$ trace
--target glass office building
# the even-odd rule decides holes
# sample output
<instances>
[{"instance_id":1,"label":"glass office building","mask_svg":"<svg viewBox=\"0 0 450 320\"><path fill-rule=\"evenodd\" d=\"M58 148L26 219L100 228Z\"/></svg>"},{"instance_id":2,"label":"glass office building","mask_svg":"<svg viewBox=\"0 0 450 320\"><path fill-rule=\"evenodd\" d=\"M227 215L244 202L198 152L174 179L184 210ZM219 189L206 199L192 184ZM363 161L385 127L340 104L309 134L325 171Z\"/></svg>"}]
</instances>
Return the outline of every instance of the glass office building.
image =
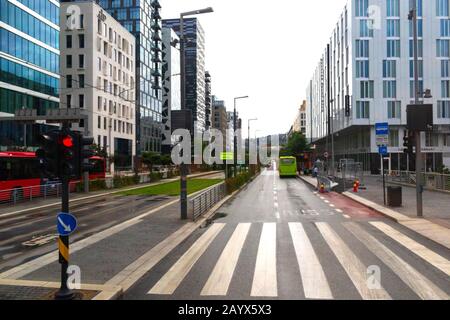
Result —
<instances>
[{"instance_id":1,"label":"glass office building","mask_svg":"<svg viewBox=\"0 0 450 320\"><path fill-rule=\"evenodd\" d=\"M0 0L0 117L9 116L19 109L32 108L37 110L38 115L45 115L48 108L59 108L59 94L58 90L59 82L59 1L53 0L18 0L14 1ZM9 150L21 147L33 147L35 143L34 138L41 132L46 130L47 126L39 125L26 125L9 122L0 122L0 150Z\"/></svg>"},{"instance_id":2,"label":"glass office building","mask_svg":"<svg viewBox=\"0 0 450 320\"><path fill-rule=\"evenodd\" d=\"M197 18L188 18L184 20L184 28L185 38L188 39L185 49L186 73L186 108L192 110L193 119L197 124L196 129L199 132L204 132L207 124L207 117L205 105L205 44L204 31ZM163 27L171 28L180 36L180 19L169 19L167 20L163 20Z\"/></svg>"},{"instance_id":3,"label":"glass office building","mask_svg":"<svg viewBox=\"0 0 450 320\"><path fill-rule=\"evenodd\" d=\"M136 131L137 155L147 151L161 152L162 122L162 80L161 75L162 61L161 52L162 48L161 21L160 11L161 7L158 0L96 0L99 5L103 7L106 11L132 33L136 38Z\"/></svg>"}]
</instances>

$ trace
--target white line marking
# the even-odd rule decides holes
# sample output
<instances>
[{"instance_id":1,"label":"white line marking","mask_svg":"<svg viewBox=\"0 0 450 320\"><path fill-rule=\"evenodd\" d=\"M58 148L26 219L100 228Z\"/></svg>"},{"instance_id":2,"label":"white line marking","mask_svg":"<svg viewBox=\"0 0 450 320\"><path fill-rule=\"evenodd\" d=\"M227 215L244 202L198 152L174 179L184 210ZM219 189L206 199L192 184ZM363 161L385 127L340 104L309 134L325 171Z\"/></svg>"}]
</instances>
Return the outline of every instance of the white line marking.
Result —
<instances>
[{"instance_id":1,"label":"white line marking","mask_svg":"<svg viewBox=\"0 0 450 320\"><path fill-rule=\"evenodd\" d=\"M334 208L336 206L333 204L329 204L329 206Z\"/></svg>"},{"instance_id":2,"label":"white line marking","mask_svg":"<svg viewBox=\"0 0 450 320\"><path fill-rule=\"evenodd\" d=\"M251 226L251 223L243 223L238 225L232 236L228 242L217 263L207 282L203 288L201 294L203 296L226 296L241 252Z\"/></svg>"},{"instance_id":3,"label":"white line marking","mask_svg":"<svg viewBox=\"0 0 450 320\"><path fill-rule=\"evenodd\" d=\"M343 210L339 209L336 209L337 212L342 213L343 213Z\"/></svg>"},{"instance_id":4,"label":"white line marking","mask_svg":"<svg viewBox=\"0 0 450 320\"><path fill-rule=\"evenodd\" d=\"M389 294L382 288L377 290L371 289L367 286L367 268L357 257L337 234L327 223L319 222L316 225L330 248L337 258L363 299L390 300L391 298Z\"/></svg>"},{"instance_id":5,"label":"white line marking","mask_svg":"<svg viewBox=\"0 0 450 320\"><path fill-rule=\"evenodd\" d=\"M344 214L343 216L345 217L343 218L350 219L352 218L348 215Z\"/></svg>"},{"instance_id":6,"label":"white line marking","mask_svg":"<svg viewBox=\"0 0 450 320\"><path fill-rule=\"evenodd\" d=\"M276 219L280 220L278 219L280 219L280 214L278 211L275 213Z\"/></svg>"},{"instance_id":7,"label":"white line marking","mask_svg":"<svg viewBox=\"0 0 450 320\"><path fill-rule=\"evenodd\" d=\"M382 222L371 222L369 223L409 250L449 276L450 276L450 261L415 241L386 224Z\"/></svg>"},{"instance_id":8,"label":"white line marking","mask_svg":"<svg viewBox=\"0 0 450 320\"><path fill-rule=\"evenodd\" d=\"M264 223L258 250L255 270L251 292L251 297L278 297L277 283L276 262L276 223Z\"/></svg>"},{"instance_id":9,"label":"white line marking","mask_svg":"<svg viewBox=\"0 0 450 320\"><path fill-rule=\"evenodd\" d=\"M345 224L345 227L356 237L374 254L381 260L406 284L423 300L448 300L449 296L424 276L385 246L361 227L352 222Z\"/></svg>"},{"instance_id":10,"label":"white line marking","mask_svg":"<svg viewBox=\"0 0 450 320\"><path fill-rule=\"evenodd\" d=\"M326 200L323 201L328 204L330 203L330 201Z\"/></svg>"},{"instance_id":11,"label":"white line marking","mask_svg":"<svg viewBox=\"0 0 450 320\"><path fill-rule=\"evenodd\" d=\"M279 206L279 205L276 201L274 204L275 209L276 208L280 207Z\"/></svg>"},{"instance_id":12,"label":"white line marking","mask_svg":"<svg viewBox=\"0 0 450 320\"><path fill-rule=\"evenodd\" d=\"M189 249L170 269L147 294L169 295L174 293L174 292L198 260L204 253L212 242L223 228L225 224L216 223L211 226Z\"/></svg>"},{"instance_id":13,"label":"white line marking","mask_svg":"<svg viewBox=\"0 0 450 320\"><path fill-rule=\"evenodd\" d=\"M304 292L307 299L332 299L333 297L332 293L320 262L304 229L302 223L289 223L289 227L300 270Z\"/></svg>"}]
</instances>

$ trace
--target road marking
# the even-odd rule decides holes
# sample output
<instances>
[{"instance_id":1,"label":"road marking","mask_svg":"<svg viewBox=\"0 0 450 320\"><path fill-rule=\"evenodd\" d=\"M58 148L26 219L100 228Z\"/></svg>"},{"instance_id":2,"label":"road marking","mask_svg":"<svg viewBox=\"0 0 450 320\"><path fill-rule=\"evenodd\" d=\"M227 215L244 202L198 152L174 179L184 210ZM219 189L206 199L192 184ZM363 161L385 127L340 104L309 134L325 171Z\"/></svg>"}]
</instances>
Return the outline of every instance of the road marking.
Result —
<instances>
[{"instance_id":1,"label":"road marking","mask_svg":"<svg viewBox=\"0 0 450 320\"><path fill-rule=\"evenodd\" d=\"M344 214L343 216L345 217L343 218L350 219L352 218L348 215Z\"/></svg>"},{"instance_id":2,"label":"road marking","mask_svg":"<svg viewBox=\"0 0 450 320\"><path fill-rule=\"evenodd\" d=\"M174 292L198 260L203 254L222 229L224 228L225 224L215 223L192 245L189 249L170 269L147 294L168 295L174 294Z\"/></svg>"},{"instance_id":3,"label":"road marking","mask_svg":"<svg viewBox=\"0 0 450 320\"><path fill-rule=\"evenodd\" d=\"M274 202L274 207L277 208L279 207L279 204L276 202Z\"/></svg>"},{"instance_id":4,"label":"road marking","mask_svg":"<svg viewBox=\"0 0 450 320\"><path fill-rule=\"evenodd\" d=\"M329 203L331 202L327 200L324 200L324 202L328 204Z\"/></svg>"},{"instance_id":5,"label":"road marking","mask_svg":"<svg viewBox=\"0 0 450 320\"><path fill-rule=\"evenodd\" d=\"M278 211L275 213L276 219L280 220L278 219L280 219L280 214Z\"/></svg>"},{"instance_id":6,"label":"road marking","mask_svg":"<svg viewBox=\"0 0 450 320\"><path fill-rule=\"evenodd\" d=\"M255 270L251 292L251 297L278 297L277 284L276 261L276 223L264 223L258 250Z\"/></svg>"},{"instance_id":7,"label":"road marking","mask_svg":"<svg viewBox=\"0 0 450 320\"><path fill-rule=\"evenodd\" d=\"M316 225L330 248L353 283L359 293L364 300L391 300L390 296L383 288L379 289L369 289L367 285L367 268L348 247L344 242L328 224L323 222L317 222Z\"/></svg>"},{"instance_id":8,"label":"road marking","mask_svg":"<svg viewBox=\"0 0 450 320\"><path fill-rule=\"evenodd\" d=\"M251 225L250 223L240 223L237 227L227 244L206 284L201 292L201 296L223 296L227 295L230 283L233 275L242 249L250 229Z\"/></svg>"},{"instance_id":9,"label":"road marking","mask_svg":"<svg viewBox=\"0 0 450 320\"><path fill-rule=\"evenodd\" d=\"M343 213L343 210L339 209L336 209L337 212L342 213Z\"/></svg>"},{"instance_id":10,"label":"road marking","mask_svg":"<svg viewBox=\"0 0 450 320\"><path fill-rule=\"evenodd\" d=\"M386 224L382 222L370 222L371 226L372 225L385 234L429 263L446 274L448 276L450 276L450 261L431 250L427 248L421 244L415 241L403 234Z\"/></svg>"},{"instance_id":11,"label":"road marking","mask_svg":"<svg viewBox=\"0 0 450 320\"><path fill-rule=\"evenodd\" d=\"M305 297L309 299L333 299L333 297L327 280L320 262L304 229L302 223L289 223L289 227L300 270Z\"/></svg>"},{"instance_id":12,"label":"road marking","mask_svg":"<svg viewBox=\"0 0 450 320\"><path fill-rule=\"evenodd\" d=\"M449 296L405 261L399 257L374 237L353 222L345 223L345 227L374 254L381 260L407 285L423 300L448 300Z\"/></svg>"},{"instance_id":13,"label":"road marking","mask_svg":"<svg viewBox=\"0 0 450 320\"><path fill-rule=\"evenodd\" d=\"M329 206L334 208L336 206L333 204L329 204Z\"/></svg>"},{"instance_id":14,"label":"road marking","mask_svg":"<svg viewBox=\"0 0 450 320\"><path fill-rule=\"evenodd\" d=\"M321 196L319 197L323 200L325 200L325 198Z\"/></svg>"}]
</instances>

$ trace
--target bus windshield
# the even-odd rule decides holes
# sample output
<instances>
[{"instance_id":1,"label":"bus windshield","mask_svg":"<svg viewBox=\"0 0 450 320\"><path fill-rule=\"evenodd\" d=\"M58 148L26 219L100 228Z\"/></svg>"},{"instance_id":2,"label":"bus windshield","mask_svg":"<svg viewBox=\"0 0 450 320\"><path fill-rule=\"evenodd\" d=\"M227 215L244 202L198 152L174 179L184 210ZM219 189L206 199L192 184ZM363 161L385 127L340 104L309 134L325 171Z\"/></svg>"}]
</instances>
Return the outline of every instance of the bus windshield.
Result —
<instances>
[{"instance_id":1,"label":"bus windshield","mask_svg":"<svg viewBox=\"0 0 450 320\"><path fill-rule=\"evenodd\" d=\"M295 160L294 159L290 159L290 158L288 159L281 159L280 162L282 165L293 165L295 164Z\"/></svg>"}]
</instances>

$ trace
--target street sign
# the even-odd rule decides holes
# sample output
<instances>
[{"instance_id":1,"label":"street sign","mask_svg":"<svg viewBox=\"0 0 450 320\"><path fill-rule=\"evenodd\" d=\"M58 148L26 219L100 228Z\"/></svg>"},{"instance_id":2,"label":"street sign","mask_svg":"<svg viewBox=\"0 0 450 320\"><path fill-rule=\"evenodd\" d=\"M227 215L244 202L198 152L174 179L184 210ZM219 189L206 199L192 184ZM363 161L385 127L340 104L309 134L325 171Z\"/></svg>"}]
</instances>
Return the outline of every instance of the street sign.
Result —
<instances>
[{"instance_id":1,"label":"street sign","mask_svg":"<svg viewBox=\"0 0 450 320\"><path fill-rule=\"evenodd\" d=\"M232 152L222 152L220 156L221 160L234 160L234 153Z\"/></svg>"},{"instance_id":2,"label":"street sign","mask_svg":"<svg viewBox=\"0 0 450 320\"><path fill-rule=\"evenodd\" d=\"M386 145L381 145L383 146L379 146L379 154L383 156L389 155L388 154L388 149Z\"/></svg>"},{"instance_id":3,"label":"street sign","mask_svg":"<svg viewBox=\"0 0 450 320\"><path fill-rule=\"evenodd\" d=\"M76 218L72 215L67 213L59 213L57 217L57 228L59 235L63 236L67 236L71 234L76 230L77 226L77 222Z\"/></svg>"},{"instance_id":4,"label":"street sign","mask_svg":"<svg viewBox=\"0 0 450 320\"><path fill-rule=\"evenodd\" d=\"M376 138L376 142L377 146L387 146L389 142L389 124L387 123L377 123L375 124Z\"/></svg>"}]
</instances>

